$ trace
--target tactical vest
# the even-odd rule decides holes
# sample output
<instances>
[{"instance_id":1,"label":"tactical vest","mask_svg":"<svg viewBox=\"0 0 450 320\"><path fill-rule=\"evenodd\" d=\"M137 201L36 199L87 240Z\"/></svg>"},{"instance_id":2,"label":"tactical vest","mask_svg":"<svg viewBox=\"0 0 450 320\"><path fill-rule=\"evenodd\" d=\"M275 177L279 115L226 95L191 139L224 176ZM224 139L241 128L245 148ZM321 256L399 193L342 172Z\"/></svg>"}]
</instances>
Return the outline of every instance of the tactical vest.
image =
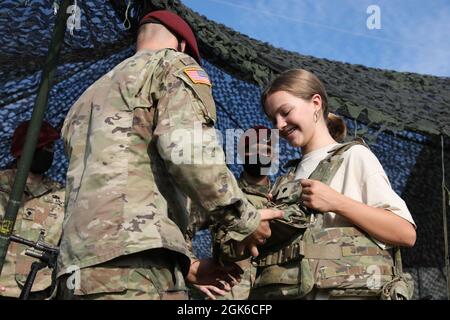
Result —
<instances>
[{"instance_id":1,"label":"tactical vest","mask_svg":"<svg viewBox=\"0 0 450 320\"><path fill-rule=\"evenodd\" d=\"M323 228L323 214L303 206L301 200L301 185L295 178L295 166L288 173L277 180L271 191L273 198L273 207L283 210L285 214L284 218L271 221L272 235L266 244L259 249L260 255L252 262L258 267L257 278L251 293L250 299L296 299L304 297L314 289L326 289L331 296L343 296L378 297L382 299L411 299L413 290L412 276L402 273L400 252L397 248L395 262L391 250L384 250L367 234L356 227L343 227ZM343 161L342 154L354 145L366 145L360 138L332 150L326 158L320 162L309 178L320 181L329 185Z\"/></svg>"}]
</instances>

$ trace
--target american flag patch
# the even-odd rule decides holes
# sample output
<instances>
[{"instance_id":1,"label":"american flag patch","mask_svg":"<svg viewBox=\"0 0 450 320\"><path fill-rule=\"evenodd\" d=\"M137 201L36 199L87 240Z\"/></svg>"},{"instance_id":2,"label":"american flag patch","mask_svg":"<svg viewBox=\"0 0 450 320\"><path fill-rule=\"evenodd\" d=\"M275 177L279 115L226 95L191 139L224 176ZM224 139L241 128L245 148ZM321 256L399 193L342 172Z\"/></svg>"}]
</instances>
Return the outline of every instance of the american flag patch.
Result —
<instances>
[{"instance_id":1,"label":"american flag patch","mask_svg":"<svg viewBox=\"0 0 450 320\"><path fill-rule=\"evenodd\" d=\"M200 68L191 68L193 67L184 69L185 74L187 75L192 82L196 84L199 83L205 84L211 86L211 83L208 76L204 70Z\"/></svg>"}]
</instances>

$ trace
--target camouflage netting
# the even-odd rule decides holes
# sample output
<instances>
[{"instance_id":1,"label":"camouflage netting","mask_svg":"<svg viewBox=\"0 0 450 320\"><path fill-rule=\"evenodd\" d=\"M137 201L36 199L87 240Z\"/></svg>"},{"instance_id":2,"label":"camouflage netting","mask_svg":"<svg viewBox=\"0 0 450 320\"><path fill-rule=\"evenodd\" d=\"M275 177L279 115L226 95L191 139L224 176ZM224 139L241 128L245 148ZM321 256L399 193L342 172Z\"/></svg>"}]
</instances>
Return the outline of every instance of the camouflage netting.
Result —
<instances>
[{"instance_id":1,"label":"camouflage netting","mask_svg":"<svg viewBox=\"0 0 450 320\"><path fill-rule=\"evenodd\" d=\"M67 32L45 118L56 127L60 127L69 108L86 88L121 61L133 54L134 31L138 17L151 8L170 8L185 17L197 33L205 68L214 82L213 91L218 111L218 127L225 136L227 129L236 128L246 129L256 124L270 125L262 113L259 103L261 88L271 77L288 68L301 67L312 71L323 80L331 98L331 109L346 119L350 135L364 136L383 165L395 190L405 199L418 226L416 247L403 250L404 264L416 280L415 298L431 295L435 299L446 299L443 231L441 187L442 178L440 136L444 136L445 162L450 172L450 78L396 72L325 60L281 50L238 33L222 25L213 22L183 6L179 1L156 0L142 1L129 1L128 17L132 27L128 30L123 27L127 1L87 0L77 2L81 10L80 28L71 35ZM9 153L12 132L19 122L30 118L43 63L50 40L54 24L53 0L26 1L22 0L3 0L0 5L0 44L2 48L0 55L0 156L0 166L7 166L12 159ZM50 175L64 184L67 164L60 141L56 147L56 158ZM196 240L196 252L202 256L209 255L210 234L201 231ZM299 156L299 151L280 141L280 164ZM240 165L229 165L235 174L240 174ZM449 176L447 172L446 179L448 186Z\"/></svg>"}]
</instances>

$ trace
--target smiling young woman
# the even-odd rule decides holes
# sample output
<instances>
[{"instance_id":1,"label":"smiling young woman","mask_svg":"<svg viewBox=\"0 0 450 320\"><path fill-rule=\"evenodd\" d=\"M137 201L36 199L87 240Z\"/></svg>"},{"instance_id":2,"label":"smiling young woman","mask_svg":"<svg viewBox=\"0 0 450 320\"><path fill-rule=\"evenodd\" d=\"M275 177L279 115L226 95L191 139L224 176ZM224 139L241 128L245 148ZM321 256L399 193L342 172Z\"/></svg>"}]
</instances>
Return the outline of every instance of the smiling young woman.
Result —
<instances>
[{"instance_id":1,"label":"smiling young woman","mask_svg":"<svg viewBox=\"0 0 450 320\"><path fill-rule=\"evenodd\" d=\"M346 129L344 121L328 111L328 100L326 91L320 80L313 73L300 69L285 71L275 79L262 94L261 100L265 113L279 131L281 136L293 146L301 148L302 158L289 174L301 190L300 202L306 209L321 215L320 231L346 234L351 233L354 237L343 240L343 236L330 241L345 247L349 241L353 243L365 242L366 246L356 245L351 248L338 248L346 251L357 252L360 257L345 261L344 265L358 267L341 277L341 287L348 285L345 279L364 278L367 274L366 262L377 260L376 254L385 255L390 246L413 246L416 239L415 224L405 203L394 191L382 166L376 157L361 139L347 144L339 143L345 137ZM328 262L323 264L312 263L314 270L333 270L329 257ZM393 259L391 254L390 259L378 263L381 270L392 268ZM316 250L329 250L324 243L320 248L316 246ZM322 285L328 294L333 287ZM335 163L333 172L327 172L327 160L331 171ZM336 260L334 265L342 265L343 261ZM360 274L351 274L357 269ZM332 280L326 279L336 284L336 279ZM317 252L318 256L327 255ZM317 276L314 281L319 281Z\"/></svg>"},{"instance_id":2,"label":"smiling young woman","mask_svg":"<svg viewBox=\"0 0 450 320\"><path fill-rule=\"evenodd\" d=\"M307 188L303 193L306 201L312 209L327 209L322 211L331 211L359 226L377 239L390 244L396 245L413 246L415 242L415 230L413 220L404 202L392 189L383 168L374 154L366 146L355 146L347 150L343 155L344 161L329 186L307 179L319 162L325 158L329 151L339 146L339 142L345 135L346 129L344 121L328 111L327 94L322 83L315 75L308 71L300 69L293 69L282 74L263 92L262 99L265 113L280 132L281 136L293 146L301 148L303 157L297 168L296 179L302 179Z\"/></svg>"}]
</instances>

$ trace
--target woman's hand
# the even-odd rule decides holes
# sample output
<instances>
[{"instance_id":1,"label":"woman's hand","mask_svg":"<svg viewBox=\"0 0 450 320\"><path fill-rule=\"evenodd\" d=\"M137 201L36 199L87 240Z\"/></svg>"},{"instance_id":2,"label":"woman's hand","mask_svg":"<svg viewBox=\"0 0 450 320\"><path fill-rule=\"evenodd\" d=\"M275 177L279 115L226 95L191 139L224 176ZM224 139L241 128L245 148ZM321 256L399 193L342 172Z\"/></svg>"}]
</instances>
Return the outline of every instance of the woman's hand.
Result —
<instances>
[{"instance_id":1,"label":"woman's hand","mask_svg":"<svg viewBox=\"0 0 450 320\"><path fill-rule=\"evenodd\" d=\"M410 222L388 210L381 208L373 207L352 199L339 193L325 184L316 180L302 179L300 182L302 186L302 198L305 205L309 208L322 212L333 212L347 219L351 222L365 231L378 240L387 244L412 247L416 240L416 232L414 227Z\"/></svg>"},{"instance_id":2,"label":"woman's hand","mask_svg":"<svg viewBox=\"0 0 450 320\"><path fill-rule=\"evenodd\" d=\"M305 179L301 179L300 183L302 187L302 199L305 206L312 209L322 212L336 211L339 205L342 200L343 195L333 189L327 185L319 181L315 180Z\"/></svg>"}]
</instances>

